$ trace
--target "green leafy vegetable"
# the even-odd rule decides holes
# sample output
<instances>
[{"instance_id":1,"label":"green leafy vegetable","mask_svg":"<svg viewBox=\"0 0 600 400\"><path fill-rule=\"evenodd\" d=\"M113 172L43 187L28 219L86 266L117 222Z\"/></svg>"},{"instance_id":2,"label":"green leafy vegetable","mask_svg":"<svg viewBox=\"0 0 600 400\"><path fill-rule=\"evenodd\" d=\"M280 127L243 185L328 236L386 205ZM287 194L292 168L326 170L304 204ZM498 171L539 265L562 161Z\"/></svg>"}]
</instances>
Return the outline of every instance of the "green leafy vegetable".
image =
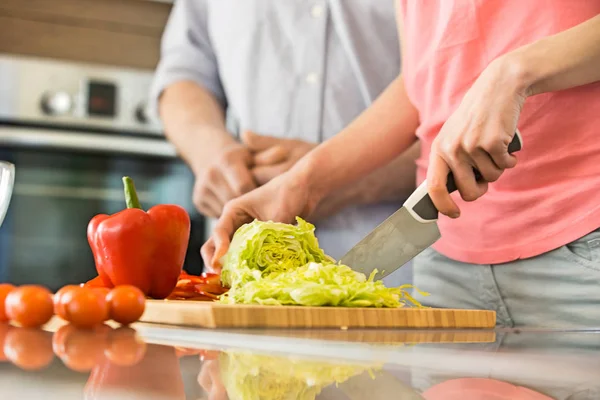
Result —
<instances>
[{"instance_id":1,"label":"green leafy vegetable","mask_svg":"<svg viewBox=\"0 0 600 400\"><path fill-rule=\"evenodd\" d=\"M281 272L297 268L311 262L335 262L320 249L317 239L314 234L314 226L298 217L296 226L290 224L256 221L244 225L237 230L231 242L229 250L222 260L223 267L221 277L223 284L230 287L234 282L240 282L253 277L257 274L252 272L250 276L245 276L249 269L263 276L276 272Z\"/></svg>"},{"instance_id":2,"label":"green leafy vegetable","mask_svg":"<svg viewBox=\"0 0 600 400\"><path fill-rule=\"evenodd\" d=\"M223 259L222 282L231 289L219 301L227 303L278 305L325 306L356 307L402 307L409 303L418 307L423 307L406 291L413 285L404 285L397 288L386 288L382 281L374 281L376 270L368 277L344 265L338 264L320 249L314 233L314 226L297 217L298 225L255 221L240 228L234 236L228 252Z\"/></svg>"},{"instance_id":3,"label":"green leafy vegetable","mask_svg":"<svg viewBox=\"0 0 600 400\"><path fill-rule=\"evenodd\" d=\"M380 369L380 366L366 367L362 366L329 362L322 362L297 358L286 358L255 354L243 351L228 351L220 354L219 359L221 376L229 398L239 400L313 400L327 386L334 383L341 383L368 370L371 374L373 369Z\"/></svg>"}]
</instances>

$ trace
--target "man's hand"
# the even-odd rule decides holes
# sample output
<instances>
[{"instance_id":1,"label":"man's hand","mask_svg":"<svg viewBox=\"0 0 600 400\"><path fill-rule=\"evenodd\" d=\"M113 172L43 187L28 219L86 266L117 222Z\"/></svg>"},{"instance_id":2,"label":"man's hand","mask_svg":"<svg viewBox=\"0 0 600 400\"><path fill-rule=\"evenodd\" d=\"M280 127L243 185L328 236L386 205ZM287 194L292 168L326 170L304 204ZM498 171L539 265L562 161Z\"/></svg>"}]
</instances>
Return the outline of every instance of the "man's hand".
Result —
<instances>
[{"instance_id":1,"label":"man's hand","mask_svg":"<svg viewBox=\"0 0 600 400\"><path fill-rule=\"evenodd\" d=\"M287 171L301 158L317 145L308 142L296 139L286 139L263 135L260 135L250 131L245 131L242 135L242 142L253 152L253 164L252 173L256 182L260 185L263 185L271 180Z\"/></svg>"},{"instance_id":2,"label":"man's hand","mask_svg":"<svg viewBox=\"0 0 600 400\"><path fill-rule=\"evenodd\" d=\"M250 151L244 146L238 143L232 143L221 150L211 161L195 171L196 179L193 195L193 201L198 210L205 215L211 217L219 217L228 201L238 197L257 187L250 170L253 160Z\"/></svg>"},{"instance_id":3,"label":"man's hand","mask_svg":"<svg viewBox=\"0 0 600 400\"><path fill-rule=\"evenodd\" d=\"M497 60L484 71L466 94L457 110L451 115L432 144L427 175L429 195L439 212L456 219L460 214L459 208L450 196L446 187L448 173L452 171L460 196L466 201L475 201L487 191L487 182L494 182L500 177L504 170L515 166L517 161L515 156L508 153L508 147L513 138L521 110L526 97L526 88L520 85L518 74L501 60ZM472 168L478 169L484 181L477 181Z\"/></svg>"}]
</instances>

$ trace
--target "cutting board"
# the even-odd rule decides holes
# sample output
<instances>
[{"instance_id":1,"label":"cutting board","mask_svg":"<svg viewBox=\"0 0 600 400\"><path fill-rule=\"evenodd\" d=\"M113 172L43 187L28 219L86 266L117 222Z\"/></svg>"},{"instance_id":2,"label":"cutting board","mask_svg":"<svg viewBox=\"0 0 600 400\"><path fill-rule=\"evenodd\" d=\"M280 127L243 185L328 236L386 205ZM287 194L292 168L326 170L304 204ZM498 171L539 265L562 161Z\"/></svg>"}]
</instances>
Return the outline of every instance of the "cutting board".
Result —
<instances>
[{"instance_id":1,"label":"cutting board","mask_svg":"<svg viewBox=\"0 0 600 400\"><path fill-rule=\"evenodd\" d=\"M380 328L494 328L496 321L496 312L483 310L397 308L393 309L322 307L241 305L231 305L212 302L192 301L147 300L145 312L141 319L142 322L211 328Z\"/></svg>"}]
</instances>

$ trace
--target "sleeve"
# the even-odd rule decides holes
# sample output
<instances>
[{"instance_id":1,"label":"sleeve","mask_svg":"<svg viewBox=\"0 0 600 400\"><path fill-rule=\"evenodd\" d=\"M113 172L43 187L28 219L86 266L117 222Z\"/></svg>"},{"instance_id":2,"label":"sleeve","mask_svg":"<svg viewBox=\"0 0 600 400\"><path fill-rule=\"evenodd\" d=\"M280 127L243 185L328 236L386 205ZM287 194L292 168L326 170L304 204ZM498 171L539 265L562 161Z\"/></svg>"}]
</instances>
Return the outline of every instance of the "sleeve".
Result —
<instances>
[{"instance_id":1,"label":"sleeve","mask_svg":"<svg viewBox=\"0 0 600 400\"><path fill-rule=\"evenodd\" d=\"M219 75L217 61L210 40L208 28L208 8L206 0L176 0L166 25L161 42L160 60L156 69L150 91L149 109L153 114L158 115L158 100L161 94L169 85L182 80L190 80L196 82L212 93L221 104L226 107L226 99Z\"/></svg>"}]
</instances>

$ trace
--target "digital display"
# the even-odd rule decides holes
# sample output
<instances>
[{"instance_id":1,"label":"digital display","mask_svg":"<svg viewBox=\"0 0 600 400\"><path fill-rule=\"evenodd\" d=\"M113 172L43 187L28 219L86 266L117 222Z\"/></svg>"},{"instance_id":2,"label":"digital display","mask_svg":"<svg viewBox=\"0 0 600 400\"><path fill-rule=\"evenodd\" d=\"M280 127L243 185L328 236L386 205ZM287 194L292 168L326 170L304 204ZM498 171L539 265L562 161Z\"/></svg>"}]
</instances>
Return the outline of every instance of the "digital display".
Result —
<instances>
[{"instance_id":1,"label":"digital display","mask_svg":"<svg viewBox=\"0 0 600 400\"><path fill-rule=\"evenodd\" d=\"M117 89L114 84L106 82L90 81L88 84L88 90L87 107L88 115L92 116L115 117L116 115L116 99Z\"/></svg>"}]
</instances>

